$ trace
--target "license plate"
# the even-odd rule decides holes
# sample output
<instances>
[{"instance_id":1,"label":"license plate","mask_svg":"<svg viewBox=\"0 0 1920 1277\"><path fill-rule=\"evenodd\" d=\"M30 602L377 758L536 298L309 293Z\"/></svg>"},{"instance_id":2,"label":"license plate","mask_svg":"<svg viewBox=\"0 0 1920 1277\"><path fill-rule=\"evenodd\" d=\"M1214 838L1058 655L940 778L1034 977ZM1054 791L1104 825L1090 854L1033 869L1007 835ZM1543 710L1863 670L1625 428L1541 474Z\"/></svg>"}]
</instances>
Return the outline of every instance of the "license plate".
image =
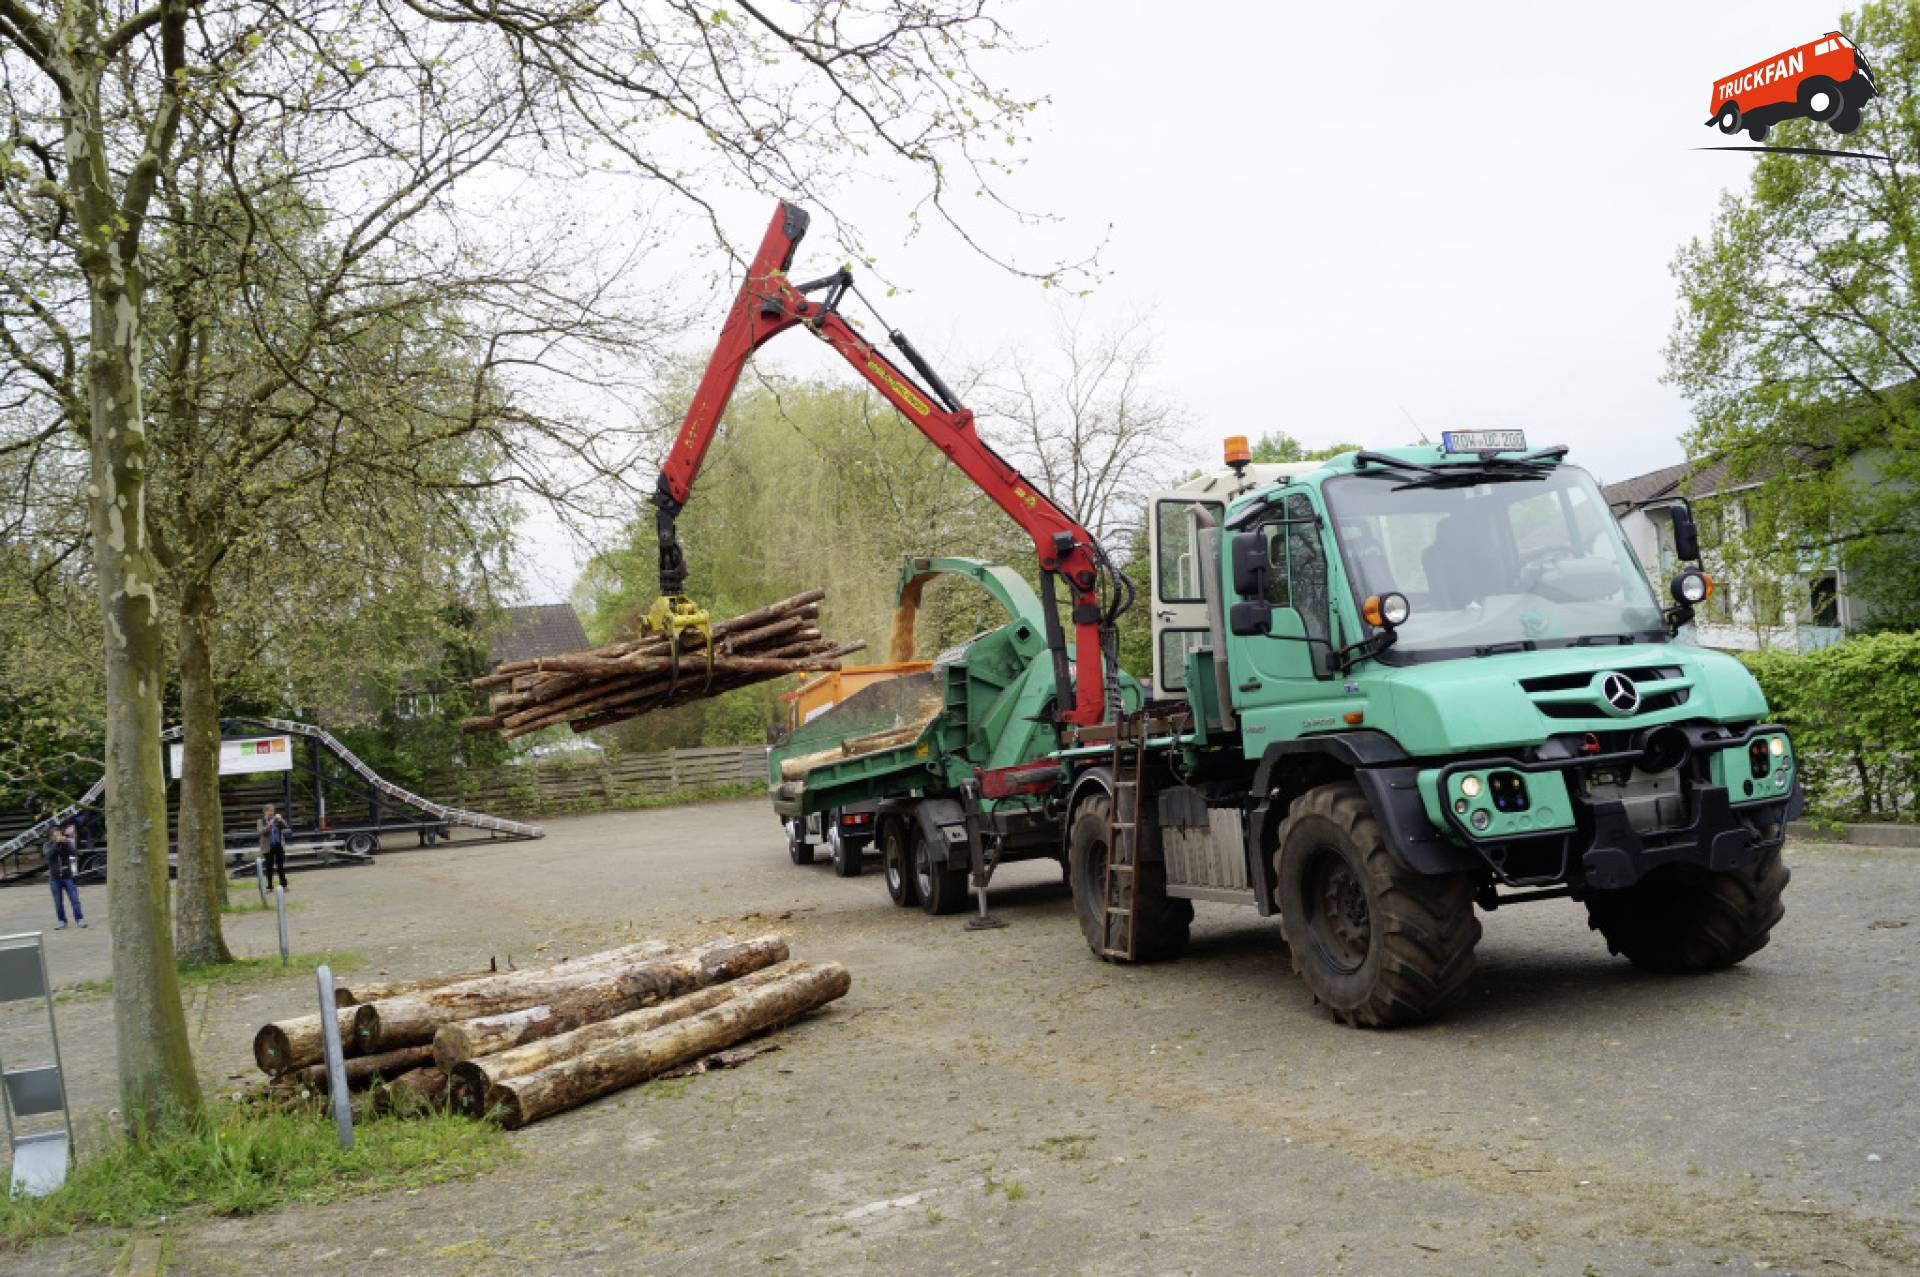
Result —
<instances>
[{"instance_id":1,"label":"license plate","mask_svg":"<svg viewBox=\"0 0 1920 1277\"><path fill-rule=\"evenodd\" d=\"M1523 431L1515 430L1497 430L1493 431L1443 431L1442 450L1448 453L1471 453L1509 451L1524 451L1527 447Z\"/></svg>"}]
</instances>

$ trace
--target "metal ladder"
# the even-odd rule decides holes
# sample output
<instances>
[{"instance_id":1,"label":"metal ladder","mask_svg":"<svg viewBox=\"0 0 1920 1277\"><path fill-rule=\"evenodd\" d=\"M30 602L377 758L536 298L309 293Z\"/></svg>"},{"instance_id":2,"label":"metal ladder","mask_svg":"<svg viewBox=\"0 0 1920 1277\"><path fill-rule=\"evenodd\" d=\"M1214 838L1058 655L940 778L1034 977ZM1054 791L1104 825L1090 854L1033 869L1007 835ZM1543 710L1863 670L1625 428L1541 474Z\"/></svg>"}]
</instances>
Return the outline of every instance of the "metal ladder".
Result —
<instances>
[{"instance_id":1,"label":"metal ladder","mask_svg":"<svg viewBox=\"0 0 1920 1277\"><path fill-rule=\"evenodd\" d=\"M1103 887L1103 926L1101 956L1130 962L1136 958L1138 837L1140 783L1145 761L1146 716L1142 713L1134 723L1135 735L1129 739L1122 724L1116 724L1112 763L1114 786L1109 812L1106 862Z\"/></svg>"}]
</instances>

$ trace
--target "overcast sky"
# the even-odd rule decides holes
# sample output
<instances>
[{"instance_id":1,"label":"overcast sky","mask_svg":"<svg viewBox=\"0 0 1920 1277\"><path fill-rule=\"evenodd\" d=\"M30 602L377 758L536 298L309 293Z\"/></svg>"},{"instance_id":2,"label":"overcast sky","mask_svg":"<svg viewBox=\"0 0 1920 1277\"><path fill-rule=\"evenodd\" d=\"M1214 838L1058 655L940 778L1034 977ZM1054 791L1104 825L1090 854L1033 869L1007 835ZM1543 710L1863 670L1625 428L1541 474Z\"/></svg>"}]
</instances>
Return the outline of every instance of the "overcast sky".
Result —
<instances>
[{"instance_id":1,"label":"overcast sky","mask_svg":"<svg viewBox=\"0 0 1920 1277\"><path fill-rule=\"evenodd\" d=\"M1221 436L1283 429L1308 442L1406 443L1409 414L1432 437L1447 427L1523 428L1533 444L1560 443L1605 482L1680 460L1688 408L1660 378L1676 301L1668 267L1681 244L1707 232L1721 190L1745 183L1752 156L1692 149L1730 140L1703 126L1713 80L1835 28L1837 9L1802 3L1568 5L1388 3L1357 7L1110 0L1103 3L1009 3L1001 14L1030 51L1006 66L1012 88L1051 96L1011 196L1062 220L1044 231L999 234L996 245L1035 261L1099 244L1106 278L1088 304L1097 313L1151 312L1161 333L1160 387L1190 410L1195 458L1216 457ZM902 293L885 304L888 319L949 361L980 356L1007 342L1040 342L1053 323L1055 296L986 266L953 236L935 230L903 246L908 191L860 184L853 209ZM528 524L527 598L564 599L585 553L538 517ZM796 337L777 356L785 370L851 377L845 367ZM800 277L837 266L831 243L807 241L794 268ZM741 197L739 239L751 243L771 210L766 199ZM726 302L715 296L712 328L687 334L690 353L709 349Z\"/></svg>"}]
</instances>

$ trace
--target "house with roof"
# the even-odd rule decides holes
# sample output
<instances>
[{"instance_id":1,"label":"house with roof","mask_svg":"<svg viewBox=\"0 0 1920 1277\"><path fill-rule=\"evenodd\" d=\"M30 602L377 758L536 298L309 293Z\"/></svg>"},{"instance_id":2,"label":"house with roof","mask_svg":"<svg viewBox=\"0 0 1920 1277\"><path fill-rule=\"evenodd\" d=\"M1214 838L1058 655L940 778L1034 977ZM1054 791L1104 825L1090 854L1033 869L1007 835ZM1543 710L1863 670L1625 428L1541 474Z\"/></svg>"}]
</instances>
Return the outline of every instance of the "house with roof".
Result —
<instances>
[{"instance_id":1,"label":"house with roof","mask_svg":"<svg viewBox=\"0 0 1920 1277\"><path fill-rule=\"evenodd\" d=\"M1836 559L1803 563L1790 574L1735 570L1715 549L1750 526L1751 513L1746 498L1766 481L1768 474L1734 475L1724 462L1692 461L1664 467L1602 487L1603 491L1643 567L1657 585L1671 578L1678 566L1671 511L1682 496L1694 501L1705 569L1716 583L1712 597L1697 611L1690 639L1702 646L1734 651L1773 648L1806 651L1832 645L1865 619L1863 602L1849 592L1847 575Z\"/></svg>"},{"instance_id":2,"label":"house with roof","mask_svg":"<svg viewBox=\"0 0 1920 1277\"><path fill-rule=\"evenodd\" d=\"M485 634L489 664L579 652L591 646L581 620L571 603L556 603L502 608ZM405 719L432 717L439 713L443 685L435 678L404 689L395 696L394 716Z\"/></svg>"}]
</instances>

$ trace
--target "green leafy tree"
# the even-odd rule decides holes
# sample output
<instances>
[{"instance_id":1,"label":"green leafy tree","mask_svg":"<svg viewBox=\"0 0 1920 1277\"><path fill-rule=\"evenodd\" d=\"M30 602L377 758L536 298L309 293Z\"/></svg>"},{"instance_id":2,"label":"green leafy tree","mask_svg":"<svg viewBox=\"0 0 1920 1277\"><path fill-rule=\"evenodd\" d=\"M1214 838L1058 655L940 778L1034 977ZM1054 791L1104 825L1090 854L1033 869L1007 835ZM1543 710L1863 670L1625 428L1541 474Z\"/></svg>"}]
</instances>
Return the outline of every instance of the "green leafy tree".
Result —
<instances>
[{"instance_id":1,"label":"green leafy tree","mask_svg":"<svg viewBox=\"0 0 1920 1277\"><path fill-rule=\"evenodd\" d=\"M1911 505L1920 463L1920 212L1910 174L1920 162L1920 4L1869 3L1837 23L1867 53L1881 96L1864 107L1862 128L1842 138L1810 119L1785 122L1768 144L1845 149L1884 154L1889 163L1778 152L1758 158L1744 187L1723 195L1710 234L1683 247L1673 265L1682 305L1666 350L1668 378L1691 402L1697 423L1686 439L1691 455L1727 465L1729 486L1756 485L1741 494L1742 516L1721 540L1720 558L1740 579L1774 581L1824 567L1842 566L1876 623L1903 628L1920 624L1920 540L1912 530Z\"/></svg>"},{"instance_id":2,"label":"green leafy tree","mask_svg":"<svg viewBox=\"0 0 1920 1277\"><path fill-rule=\"evenodd\" d=\"M1251 446L1251 460L1256 463L1275 464L1329 459L1344 453L1358 450L1361 445L1338 443L1319 449L1310 449L1286 431L1270 431L1260 436Z\"/></svg>"}]
</instances>

